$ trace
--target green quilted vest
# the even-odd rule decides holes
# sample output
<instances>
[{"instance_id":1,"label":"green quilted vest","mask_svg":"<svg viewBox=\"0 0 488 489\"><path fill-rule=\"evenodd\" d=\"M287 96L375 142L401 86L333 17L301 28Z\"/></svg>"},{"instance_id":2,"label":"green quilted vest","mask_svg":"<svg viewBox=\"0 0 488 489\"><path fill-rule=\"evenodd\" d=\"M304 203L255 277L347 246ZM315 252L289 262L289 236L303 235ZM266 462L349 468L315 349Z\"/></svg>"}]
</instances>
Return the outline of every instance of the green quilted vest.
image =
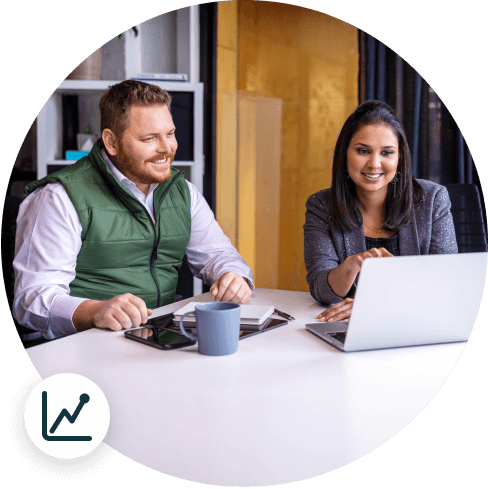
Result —
<instances>
[{"instance_id":1,"label":"green quilted vest","mask_svg":"<svg viewBox=\"0 0 488 489\"><path fill-rule=\"evenodd\" d=\"M143 299L150 309L174 302L179 269L189 240L191 228L190 193L182 172L173 168L171 179L157 186L154 192L155 226L144 207L128 189L119 183L105 163L101 153L102 144L99 140L88 156L65 168L27 186L23 196L26 196L37 188L48 183L58 182L63 185L77 212L82 226L82 246L77 258L76 276L70 285L70 295L90 299L105 300L127 292Z\"/></svg>"}]
</instances>

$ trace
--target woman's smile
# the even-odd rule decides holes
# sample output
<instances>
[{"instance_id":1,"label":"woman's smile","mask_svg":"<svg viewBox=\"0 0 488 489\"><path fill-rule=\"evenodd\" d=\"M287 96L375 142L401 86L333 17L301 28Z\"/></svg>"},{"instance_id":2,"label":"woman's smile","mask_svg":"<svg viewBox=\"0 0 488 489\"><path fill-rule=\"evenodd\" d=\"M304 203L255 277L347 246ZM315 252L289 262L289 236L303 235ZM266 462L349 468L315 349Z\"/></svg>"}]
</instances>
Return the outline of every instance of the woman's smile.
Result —
<instances>
[{"instance_id":1,"label":"woman's smile","mask_svg":"<svg viewBox=\"0 0 488 489\"><path fill-rule=\"evenodd\" d=\"M376 174L368 173L362 173L365 177L372 180L376 180L379 179L380 176L385 175L382 173L374 173Z\"/></svg>"}]
</instances>

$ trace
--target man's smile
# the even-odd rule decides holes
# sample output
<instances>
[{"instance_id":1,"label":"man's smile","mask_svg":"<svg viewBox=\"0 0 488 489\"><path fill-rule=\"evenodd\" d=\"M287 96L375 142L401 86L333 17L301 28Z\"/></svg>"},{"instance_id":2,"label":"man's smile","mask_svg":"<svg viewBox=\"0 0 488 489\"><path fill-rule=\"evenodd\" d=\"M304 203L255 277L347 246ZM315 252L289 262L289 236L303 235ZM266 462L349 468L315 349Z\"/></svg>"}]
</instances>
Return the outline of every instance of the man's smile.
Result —
<instances>
[{"instance_id":1,"label":"man's smile","mask_svg":"<svg viewBox=\"0 0 488 489\"><path fill-rule=\"evenodd\" d=\"M171 164L174 159L175 155L173 154L169 154L161 158L160 156L150 159L146 160L146 163L150 163L158 165L167 163Z\"/></svg>"}]
</instances>

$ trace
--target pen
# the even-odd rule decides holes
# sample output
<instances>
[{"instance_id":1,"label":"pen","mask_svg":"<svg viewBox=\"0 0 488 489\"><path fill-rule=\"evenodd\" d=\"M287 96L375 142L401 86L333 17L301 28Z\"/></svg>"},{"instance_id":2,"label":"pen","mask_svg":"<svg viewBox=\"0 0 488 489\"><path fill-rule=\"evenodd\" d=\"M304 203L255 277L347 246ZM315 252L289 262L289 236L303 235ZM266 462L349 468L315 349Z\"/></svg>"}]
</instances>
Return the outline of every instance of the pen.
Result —
<instances>
[{"instance_id":1,"label":"pen","mask_svg":"<svg viewBox=\"0 0 488 489\"><path fill-rule=\"evenodd\" d=\"M282 317L291 321L296 319L294 318L288 314L284 312L280 311L279 310L275 308L274 310L274 314Z\"/></svg>"}]
</instances>

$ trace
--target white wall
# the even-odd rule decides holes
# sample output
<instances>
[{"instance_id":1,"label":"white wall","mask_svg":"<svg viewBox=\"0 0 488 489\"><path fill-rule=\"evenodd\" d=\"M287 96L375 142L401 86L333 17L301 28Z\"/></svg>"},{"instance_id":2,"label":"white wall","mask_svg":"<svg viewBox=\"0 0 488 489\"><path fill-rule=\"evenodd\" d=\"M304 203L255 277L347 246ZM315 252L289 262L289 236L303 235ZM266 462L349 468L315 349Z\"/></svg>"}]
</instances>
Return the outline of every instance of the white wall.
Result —
<instances>
[{"instance_id":1,"label":"white wall","mask_svg":"<svg viewBox=\"0 0 488 489\"><path fill-rule=\"evenodd\" d=\"M176 54L177 50L177 32L176 28L177 16L177 12L173 11L146 21L140 27L142 60L142 64L141 68L143 73L177 73L177 68Z\"/></svg>"}]
</instances>

